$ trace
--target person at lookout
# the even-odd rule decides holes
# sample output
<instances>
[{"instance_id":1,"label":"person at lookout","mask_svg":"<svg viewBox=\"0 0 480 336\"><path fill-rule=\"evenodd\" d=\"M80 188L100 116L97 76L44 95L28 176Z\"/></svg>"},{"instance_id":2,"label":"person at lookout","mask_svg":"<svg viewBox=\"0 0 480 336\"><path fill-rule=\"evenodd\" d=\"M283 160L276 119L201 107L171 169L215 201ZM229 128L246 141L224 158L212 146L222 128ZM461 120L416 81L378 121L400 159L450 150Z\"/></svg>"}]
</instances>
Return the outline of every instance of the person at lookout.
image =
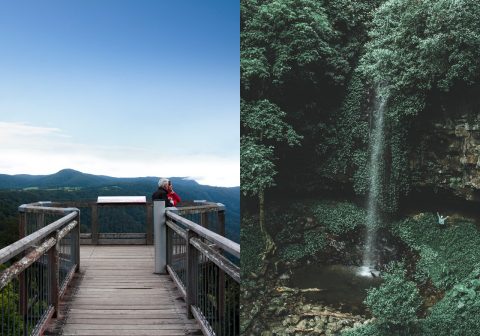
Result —
<instances>
[{"instance_id":1,"label":"person at lookout","mask_svg":"<svg viewBox=\"0 0 480 336\"><path fill-rule=\"evenodd\" d=\"M440 225L444 225L445 223L445 221L449 216L444 217L437 212L438 222Z\"/></svg>"},{"instance_id":2,"label":"person at lookout","mask_svg":"<svg viewBox=\"0 0 480 336\"><path fill-rule=\"evenodd\" d=\"M172 207L174 206L168 197L168 191L169 187L168 186L169 180L165 178L161 178L158 183L158 189L152 195L152 201L158 200L162 200L165 201L165 207Z\"/></svg>"},{"instance_id":3,"label":"person at lookout","mask_svg":"<svg viewBox=\"0 0 480 336\"><path fill-rule=\"evenodd\" d=\"M168 186L168 192L167 196L170 201L173 205L173 206L177 206L177 204L181 202L181 198L177 195L173 189L173 185L171 181L169 179Z\"/></svg>"}]
</instances>

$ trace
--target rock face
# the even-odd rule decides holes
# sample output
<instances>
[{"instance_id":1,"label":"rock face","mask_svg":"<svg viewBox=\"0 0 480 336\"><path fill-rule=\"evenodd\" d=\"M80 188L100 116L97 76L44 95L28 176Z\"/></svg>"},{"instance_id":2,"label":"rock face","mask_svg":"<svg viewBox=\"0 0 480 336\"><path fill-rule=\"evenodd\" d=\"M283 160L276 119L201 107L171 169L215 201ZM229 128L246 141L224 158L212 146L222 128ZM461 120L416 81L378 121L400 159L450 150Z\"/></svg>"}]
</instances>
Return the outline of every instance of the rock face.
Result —
<instances>
[{"instance_id":1,"label":"rock face","mask_svg":"<svg viewBox=\"0 0 480 336\"><path fill-rule=\"evenodd\" d=\"M453 117L435 120L428 123L422 123L422 129L416 129L419 136L416 140L417 146L410 156L410 166L412 174L412 186L417 189L427 188L449 192L465 200L480 202L480 109L476 113L471 111Z\"/></svg>"},{"instance_id":2,"label":"rock face","mask_svg":"<svg viewBox=\"0 0 480 336\"><path fill-rule=\"evenodd\" d=\"M328 307L320 305L308 304L304 305L300 303L295 306L291 314L286 315L280 323L273 321L269 327L270 330L261 334L263 336L273 336L308 335L312 336L316 335L335 336L340 335L342 330L346 330L372 322L360 316L339 313Z\"/></svg>"}]
</instances>

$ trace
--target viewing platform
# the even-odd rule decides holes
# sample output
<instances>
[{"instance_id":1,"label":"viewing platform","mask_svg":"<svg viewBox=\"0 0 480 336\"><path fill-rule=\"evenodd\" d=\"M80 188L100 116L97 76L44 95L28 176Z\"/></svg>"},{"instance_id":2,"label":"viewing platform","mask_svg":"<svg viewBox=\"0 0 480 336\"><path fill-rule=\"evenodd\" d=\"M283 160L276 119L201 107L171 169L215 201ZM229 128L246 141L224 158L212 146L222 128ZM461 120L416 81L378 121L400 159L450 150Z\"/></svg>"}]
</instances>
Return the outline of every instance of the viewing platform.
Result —
<instances>
[{"instance_id":1,"label":"viewing platform","mask_svg":"<svg viewBox=\"0 0 480 336\"><path fill-rule=\"evenodd\" d=\"M75 203L90 208L91 224L89 233L80 234L80 209L66 204L42 202L19 206L19 222L22 239L0 250L0 263L8 267L0 273L1 335L222 335L239 335L239 267L240 245L213 231L225 232L225 207L216 203L202 203L180 208L165 208L163 202L118 203L110 201L106 203L97 202ZM121 208L134 205L146 208L145 232L101 232L102 222L96 221L98 207L107 205Z\"/></svg>"},{"instance_id":2,"label":"viewing platform","mask_svg":"<svg viewBox=\"0 0 480 336\"><path fill-rule=\"evenodd\" d=\"M61 331L63 335L202 335L196 320L187 319L185 302L175 284L168 275L153 274L154 264L154 246L139 245L115 246L94 246L82 245L80 250L82 263L82 268L71 295L60 310L65 309L64 317L55 323L52 330Z\"/></svg>"}]
</instances>

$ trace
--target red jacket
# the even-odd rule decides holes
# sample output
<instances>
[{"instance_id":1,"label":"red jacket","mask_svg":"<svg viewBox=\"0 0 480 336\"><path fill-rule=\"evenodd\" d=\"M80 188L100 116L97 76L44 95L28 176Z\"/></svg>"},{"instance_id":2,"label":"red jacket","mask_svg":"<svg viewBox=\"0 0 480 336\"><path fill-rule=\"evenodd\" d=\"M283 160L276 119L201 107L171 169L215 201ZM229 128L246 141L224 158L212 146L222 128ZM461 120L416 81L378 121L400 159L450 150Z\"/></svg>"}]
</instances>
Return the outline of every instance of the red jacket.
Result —
<instances>
[{"instance_id":1,"label":"red jacket","mask_svg":"<svg viewBox=\"0 0 480 336\"><path fill-rule=\"evenodd\" d=\"M180 202L181 202L181 198L174 192L173 191L169 191L167 196L171 203L175 206Z\"/></svg>"}]
</instances>

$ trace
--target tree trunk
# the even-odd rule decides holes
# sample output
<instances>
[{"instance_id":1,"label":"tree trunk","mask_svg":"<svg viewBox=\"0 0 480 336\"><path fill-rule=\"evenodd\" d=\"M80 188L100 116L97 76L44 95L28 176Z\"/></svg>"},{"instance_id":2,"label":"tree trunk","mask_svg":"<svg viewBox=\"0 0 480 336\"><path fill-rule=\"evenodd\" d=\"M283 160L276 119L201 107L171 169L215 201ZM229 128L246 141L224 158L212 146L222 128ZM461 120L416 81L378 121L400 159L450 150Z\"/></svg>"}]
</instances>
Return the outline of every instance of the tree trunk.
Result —
<instances>
[{"instance_id":1,"label":"tree trunk","mask_svg":"<svg viewBox=\"0 0 480 336\"><path fill-rule=\"evenodd\" d=\"M264 257L271 253L273 253L275 249L275 245L272 239L268 233L265 227L265 207L264 192L262 189L259 193L259 222L261 231L265 239L265 252Z\"/></svg>"},{"instance_id":2,"label":"tree trunk","mask_svg":"<svg viewBox=\"0 0 480 336\"><path fill-rule=\"evenodd\" d=\"M264 200L264 192L262 189L259 194L259 219L261 231L264 235L266 234L265 227L265 219Z\"/></svg>"}]
</instances>

